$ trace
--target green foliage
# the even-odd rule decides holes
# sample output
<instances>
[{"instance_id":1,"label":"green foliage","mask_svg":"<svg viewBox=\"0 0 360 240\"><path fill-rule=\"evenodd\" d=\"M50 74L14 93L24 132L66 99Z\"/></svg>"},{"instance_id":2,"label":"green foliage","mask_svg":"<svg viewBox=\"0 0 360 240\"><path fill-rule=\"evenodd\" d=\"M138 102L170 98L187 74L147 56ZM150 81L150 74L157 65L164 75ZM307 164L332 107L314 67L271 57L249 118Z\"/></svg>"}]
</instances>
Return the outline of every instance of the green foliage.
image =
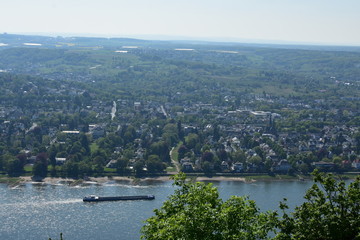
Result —
<instances>
[{"instance_id":1,"label":"green foliage","mask_svg":"<svg viewBox=\"0 0 360 240\"><path fill-rule=\"evenodd\" d=\"M4 156L0 155L0 171L4 170L3 169L4 161L3 162L3 157Z\"/></svg>"},{"instance_id":2,"label":"green foliage","mask_svg":"<svg viewBox=\"0 0 360 240\"><path fill-rule=\"evenodd\" d=\"M232 158L234 163L237 162L245 163L246 159L246 157L245 153L241 150L236 150L238 151L233 152L231 155Z\"/></svg>"},{"instance_id":3,"label":"green foliage","mask_svg":"<svg viewBox=\"0 0 360 240\"><path fill-rule=\"evenodd\" d=\"M79 176L93 172L100 173L109 160L123 157L136 161L142 161L148 170L163 166L156 161L147 162L150 155L158 155L162 163L170 164L169 150L181 141L186 146L173 151L173 160L189 156L194 164L205 151L214 152L214 159L200 163L203 170L210 173L223 171L220 164L223 160L230 165L239 161L253 171L270 170L277 158L286 159L292 164L294 171L309 172L312 168L311 164L326 157L337 165L336 170L350 170L350 161L345 166L335 155L346 161L347 151L360 153L359 120L360 93L359 89L360 71L358 65L360 58L359 48L323 47L294 47L248 46L239 44L223 45L181 43L182 47L196 49L196 51L176 51L180 43L139 41L132 39L71 38L64 39L0 34L0 38L10 45L1 49L0 60L0 70L9 71L0 73L0 124L0 155L9 155L0 161L0 168L10 174L21 174L23 162L14 161L13 157L17 156L21 151L33 156L46 151L49 156L49 164L56 165L55 157L62 157L73 162L73 167L79 166ZM317 155L317 159L300 156L311 150L313 155L320 149L305 148L312 135L322 139L327 151ZM236 111L241 108L279 113L281 117L269 120ZM31 42L45 41L42 47L23 47L24 38ZM265 142L278 155L269 160L269 150L258 147ZM135 49L128 49L126 54L117 52L119 46L140 46ZM238 135L239 144L232 144L229 137L240 130L242 134ZM247 152L253 148L261 159L251 157ZM116 117L110 118L113 105L117 106ZM65 134L65 130L77 130L80 134ZM226 151L218 148L217 144L224 145L226 140ZM338 126L346 126L343 133L339 134ZM266 139L263 132L275 135ZM241 148L246 154L232 152ZM140 107L134 108L134 102L141 102ZM300 141L302 150L296 150Z\"/></svg>"},{"instance_id":4,"label":"green foliage","mask_svg":"<svg viewBox=\"0 0 360 240\"><path fill-rule=\"evenodd\" d=\"M304 197L306 201L300 206L295 208L295 211L290 215L284 212L283 216L279 223L280 232L276 239L293 239L314 240L318 239L329 240L336 240L340 239L345 240L360 239L360 206L359 202L360 196L360 177L357 177L355 181L346 186L344 181L338 181L331 175L326 175L314 170L314 181L318 184L314 184L307 192ZM280 207L284 210L288 208L286 203L281 203Z\"/></svg>"},{"instance_id":5,"label":"green foliage","mask_svg":"<svg viewBox=\"0 0 360 240\"><path fill-rule=\"evenodd\" d=\"M163 172L166 167L166 166L160 159L158 155L150 155L146 161L146 163L147 169L149 173L156 173Z\"/></svg>"},{"instance_id":6,"label":"green foliage","mask_svg":"<svg viewBox=\"0 0 360 240\"><path fill-rule=\"evenodd\" d=\"M47 165L41 162L42 161L37 161L33 166L33 170L32 168L33 174L34 176L41 177L43 178L47 176Z\"/></svg>"},{"instance_id":7,"label":"green foliage","mask_svg":"<svg viewBox=\"0 0 360 240\"><path fill-rule=\"evenodd\" d=\"M62 170L67 177L74 178L78 178L79 174L79 165L78 163L71 160L67 161L66 161L62 168Z\"/></svg>"},{"instance_id":8,"label":"green foliage","mask_svg":"<svg viewBox=\"0 0 360 240\"><path fill-rule=\"evenodd\" d=\"M228 201L224 202L219 198L219 194L216 188L211 184L187 182L185 174L181 173L174 177L174 186L178 187L173 195L165 202L161 208L155 210L155 215L147 220L145 225L142 229L143 234L142 239L154 239L158 240L165 239L184 239L188 240L213 239L266 239L269 232L274 230L276 213L272 212L260 213L254 201L249 200L245 197L232 197Z\"/></svg>"},{"instance_id":9,"label":"green foliage","mask_svg":"<svg viewBox=\"0 0 360 240\"><path fill-rule=\"evenodd\" d=\"M123 157L118 159L117 160L115 167L116 165L116 171L121 174L125 173L126 171L127 165L128 167L129 160L127 158Z\"/></svg>"},{"instance_id":10,"label":"green foliage","mask_svg":"<svg viewBox=\"0 0 360 240\"><path fill-rule=\"evenodd\" d=\"M24 170L23 166L20 160L19 159L7 154L2 157L3 161L3 167L5 171L10 175L8 176L19 176Z\"/></svg>"},{"instance_id":11,"label":"green foliage","mask_svg":"<svg viewBox=\"0 0 360 240\"><path fill-rule=\"evenodd\" d=\"M360 239L360 207L359 203L360 195L360 176L353 182L346 186L344 181L338 181L330 174L324 175L314 170L314 178L315 184L309 189L305 195L306 202L295 208L294 212L288 213L288 207L286 203L280 203L280 208L283 212L282 218L278 217L277 211L260 212L255 202L245 197L233 196L224 202L220 199L217 189L210 184L186 181L184 172L174 176L174 184L177 188L160 209L153 210L156 215L147 219L142 229L142 239L253 239L263 239L290 240L294 239L313 240L343 240Z\"/></svg>"},{"instance_id":12,"label":"green foliage","mask_svg":"<svg viewBox=\"0 0 360 240\"><path fill-rule=\"evenodd\" d=\"M137 161L134 165L135 176L138 177L143 177L145 174L144 168L145 166L145 162L143 161Z\"/></svg>"},{"instance_id":13,"label":"green foliage","mask_svg":"<svg viewBox=\"0 0 360 240\"><path fill-rule=\"evenodd\" d=\"M154 142L154 143L150 145L149 152L151 154L157 155L159 156L161 161L165 162L169 162L170 160L170 154L169 156L170 150L169 145L164 141L157 141L159 142Z\"/></svg>"},{"instance_id":14,"label":"green foliage","mask_svg":"<svg viewBox=\"0 0 360 240\"><path fill-rule=\"evenodd\" d=\"M230 199L223 203L220 221L221 221L221 228L224 232L222 235L222 239L268 239L269 232L274 232L274 228L276 221L276 212L267 212L263 213L259 211L258 207L256 205L255 201L250 200L246 197L242 197L232 196Z\"/></svg>"},{"instance_id":15,"label":"green foliage","mask_svg":"<svg viewBox=\"0 0 360 240\"><path fill-rule=\"evenodd\" d=\"M199 137L198 135L194 133L190 133L189 135L185 137L185 144L187 148L191 149L195 148L196 145L199 141Z\"/></svg>"}]
</instances>

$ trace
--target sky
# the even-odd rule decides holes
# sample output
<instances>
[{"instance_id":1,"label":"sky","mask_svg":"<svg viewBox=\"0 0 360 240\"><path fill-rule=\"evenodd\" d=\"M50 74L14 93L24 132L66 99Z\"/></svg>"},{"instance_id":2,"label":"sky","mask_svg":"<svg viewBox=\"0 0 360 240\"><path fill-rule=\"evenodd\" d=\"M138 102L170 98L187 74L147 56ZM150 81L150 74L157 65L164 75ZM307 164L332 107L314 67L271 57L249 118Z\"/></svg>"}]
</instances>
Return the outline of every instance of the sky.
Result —
<instances>
[{"instance_id":1,"label":"sky","mask_svg":"<svg viewBox=\"0 0 360 240\"><path fill-rule=\"evenodd\" d=\"M30 34L71 36L136 37L146 39L179 39L251 42L321 44L330 45L360 45L360 0L0 0L0 32Z\"/></svg>"}]
</instances>

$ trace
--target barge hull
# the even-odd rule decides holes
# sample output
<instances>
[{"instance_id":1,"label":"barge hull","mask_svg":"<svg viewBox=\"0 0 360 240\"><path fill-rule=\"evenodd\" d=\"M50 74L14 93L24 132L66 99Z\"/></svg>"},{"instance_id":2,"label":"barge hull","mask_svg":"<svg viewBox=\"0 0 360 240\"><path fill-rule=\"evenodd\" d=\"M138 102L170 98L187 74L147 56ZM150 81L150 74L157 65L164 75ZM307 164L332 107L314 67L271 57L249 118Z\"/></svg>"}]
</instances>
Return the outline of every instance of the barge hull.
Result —
<instances>
[{"instance_id":1,"label":"barge hull","mask_svg":"<svg viewBox=\"0 0 360 240\"><path fill-rule=\"evenodd\" d=\"M106 197L98 197L94 198L88 197L83 198L83 201L86 202L91 202L108 201L119 201L136 200L151 200L155 199L155 196L151 195L141 195L139 196L124 196Z\"/></svg>"}]
</instances>

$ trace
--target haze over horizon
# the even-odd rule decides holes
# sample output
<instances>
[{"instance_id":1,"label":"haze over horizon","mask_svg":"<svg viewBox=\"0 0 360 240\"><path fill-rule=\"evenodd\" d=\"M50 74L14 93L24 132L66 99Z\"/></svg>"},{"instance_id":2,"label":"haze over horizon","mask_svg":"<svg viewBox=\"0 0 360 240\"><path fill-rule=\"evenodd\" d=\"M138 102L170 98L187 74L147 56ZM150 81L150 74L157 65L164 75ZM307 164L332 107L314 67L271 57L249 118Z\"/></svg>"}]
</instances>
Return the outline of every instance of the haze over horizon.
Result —
<instances>
[{"instance_id":1,"label":"haze over horizon","mask_svg":"<svg viewBox=\"0 0 360 240\"><path fill-rule=\"evenodd\" d=\"M5 1L1 5L4 10L0 16L0 32L28 34L65 35L112 37L130 37L146 39L173 40L194 40L259 43L281 43L339 45L349 45L360 46L360 31L358 31L360 1L352 0L337 1L333 0L304 0L299 2L284 0L222 0L173 1L157 0L150 1L142 0L125 1L121 0L37 0L31 1L21 0Z\"/></svg>"}]
</instances>

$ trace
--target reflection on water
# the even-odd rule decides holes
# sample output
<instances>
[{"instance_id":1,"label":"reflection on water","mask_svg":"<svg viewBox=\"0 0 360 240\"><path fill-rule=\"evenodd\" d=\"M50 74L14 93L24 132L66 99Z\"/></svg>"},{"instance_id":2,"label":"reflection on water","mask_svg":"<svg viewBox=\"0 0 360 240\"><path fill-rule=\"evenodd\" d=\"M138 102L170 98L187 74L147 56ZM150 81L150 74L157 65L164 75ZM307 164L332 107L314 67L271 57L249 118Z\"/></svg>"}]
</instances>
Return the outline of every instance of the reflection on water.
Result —
<instances>
[{"instance_id":1,"label":"reflection on water","mask_svg":"<svg viewBox=\"0 0 360 240\"><path fill-rule=\"evenodd\" d=\"M140 239L139 231L145 219L153 215L153 210L160 207L167 198L175 190L171 182L150 182L139 185L133 185L126 182L109 181L101 185L89 183L79 186L71 187L66 183L59 182L54 184L34 184L28 183L10 187L4 184L0 184L0 218L2 222L0 226L0 239L21 239L19 240L58 238L60 231L64 234L64 239ZM279 202L286 197L292 207L301 203L306 189L310 187L313 182L264 182L248 183L226 181L222 182L214 182L213 185L219 188L220 196L226 201L231 195L247 195L257 203L261 210L277 209ZM157 198L152 201L128 201L106 202L91 204L81 202L83 197L92 194L103 196L136 195L145 195L152 194Z\"/></svg>"}]
</instances>

